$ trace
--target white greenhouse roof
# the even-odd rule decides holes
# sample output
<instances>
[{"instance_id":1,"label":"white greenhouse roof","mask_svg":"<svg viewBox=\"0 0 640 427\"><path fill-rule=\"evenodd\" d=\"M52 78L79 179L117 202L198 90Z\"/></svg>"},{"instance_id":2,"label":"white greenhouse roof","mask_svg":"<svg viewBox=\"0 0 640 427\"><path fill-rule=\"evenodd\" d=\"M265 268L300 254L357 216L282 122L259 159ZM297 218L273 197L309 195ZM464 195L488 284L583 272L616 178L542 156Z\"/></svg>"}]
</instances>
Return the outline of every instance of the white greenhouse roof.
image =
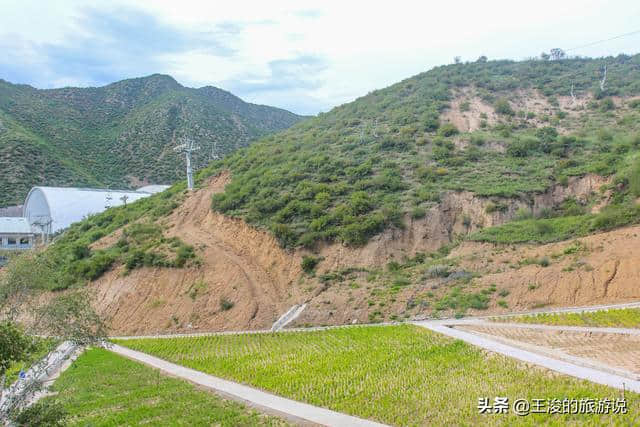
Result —
<instances>
[{"instance_id":1,"label":"white greenhouse roof","mask_svg":"<svg viewBox=\"0 0 640 427\"><path fill-rule=\"evenodd\" d=\"M0 234L29 234L33 233L31 226L26 218L18 217L0 217Z\"/></svg>"},{"instance_id":2,"label":"white greenhouse roof","mask_svg":"<svg viewBox=\"0 0 640 427\"><path fill-rule=\"evenodd\" d=\"M115 207L127 203L131 203L142 198L148 197L152 194L147 192L65 187L33 187L27 196L24 205L24 215L31 224L38 223L42 224L51 219L50 233L54 233L66 228L90 215L102 212L108 207Z\"/></svg>"},{"instance_id":3,"label":"white greenhouse roof","mask_svg":"<svg viewBox=\"0 0 640 427\"><path fill-rule=\"evenodd\" d=\"M170 187L169 185L149 185L138 188L136 191L139 192L143 192L153 194L164 191Z\"/></svg>"}]
</instances>

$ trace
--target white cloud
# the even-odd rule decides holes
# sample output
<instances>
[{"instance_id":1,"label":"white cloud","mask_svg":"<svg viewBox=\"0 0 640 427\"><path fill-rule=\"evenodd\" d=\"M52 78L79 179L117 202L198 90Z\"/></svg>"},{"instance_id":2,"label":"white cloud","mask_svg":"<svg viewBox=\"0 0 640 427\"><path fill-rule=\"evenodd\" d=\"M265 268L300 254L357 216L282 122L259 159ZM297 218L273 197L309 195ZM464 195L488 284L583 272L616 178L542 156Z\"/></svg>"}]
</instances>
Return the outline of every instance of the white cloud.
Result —
<instances>
[{"instance_id":1,"label":"white cloud","mask_svg":"<svg viewBox=\"0 0 640 427\"><path fill-rule=\"evenodd\" d=\"M506 1L473 1L423 2L399 0L393 2L335 1L248 1L220 2L152 0L127 1L117 0L100 9L115 21L120 6L124 12L134 7L153 18L157 30L175 31L180 42L163 51L162 46L153 46L146 63L110 63L108 72L100 73L98 69L104 61L130 61L130 56L113 50L109 57L93 51L97 66L86 68L86 75L81 75L82 67L61 67L65 57L37 70L14 64L10 67L0 59L0 76L38 85L93 82L104 83L106 78L123 78L156 72L171 74L186 85L217 85L251 101L284 107L302 113L313 113L350 100L440 64L449 63L457 55L468 61L478 57L522 59L556 47L568 48L640 28L640 2L628 0L543 0L533 3ZM5 46L12 40L26 40L36 46L70 46L78 39L87 41L87 48L73 53L92 56L92 44L100 37L94 26L83 25L84 3L76 0L49 2L25 1L0 3L3 13L0 22L0 46ZM572 52L583 55L603 55L638 52L639 35ZM33 56L34 50L24 42L25 64L46 62ZM309 59L309 64L277 68L274 64L290 64L301 58ZM111 48L125 51L129 48L124 38ZM140 35L132 31L127 37L141 37L146 29L140 28ZM203 40L216 44L209 50ZM166 43L173 38L168 33Z\"/></svg>"}]
</instances>

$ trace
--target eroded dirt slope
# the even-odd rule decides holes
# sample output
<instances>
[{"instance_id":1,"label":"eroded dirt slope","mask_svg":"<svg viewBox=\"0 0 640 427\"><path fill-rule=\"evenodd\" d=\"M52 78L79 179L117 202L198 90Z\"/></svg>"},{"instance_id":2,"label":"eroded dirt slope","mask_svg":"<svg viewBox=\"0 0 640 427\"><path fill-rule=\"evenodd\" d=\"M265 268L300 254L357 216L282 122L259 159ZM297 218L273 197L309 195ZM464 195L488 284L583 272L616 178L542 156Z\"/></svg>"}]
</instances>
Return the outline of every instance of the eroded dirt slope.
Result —
<instances>
[{"instance_id":1,"label":"eroded dirt slope","mask_svg":"<svg viewBox=\"0 0 640 427\"><path fill-rule=\"evenodd\" d=\"M313 299L296 324L334 324L416 318L452 317L457 314L472 315L489 315L551 307L579 306L636 301L640 300L640 225L567 241L544 245L499 245L470 242L463 243L444 258L430 263L392 272L390 263L358 269L343 269L338 278L325 282L323 292ZM449 301L463 299L453 296L456 292L465 295L485 295L487 299L485 309L475 309L472 304L465 311L459 302L456 307L449 306ZM440 275L436 271L446 269L448 273ZM395 258L400 264L403 258ZM341 270L329 270L334 274Z\"/></svg>"},{"instance_id":2,"label":"eroded dirt slope","mask_svg":"<svg viewBox=\"0 0 640 427\"><path fill-rule=\"evenodd\" d=\"M463 284L464 292L479 292L494 286L486 310L470 310L465 314L487 314L540 307L626 301L640 298L640 267L636 267L640 254L640 228L628 228L573 241L541 246L530 245L502 246L466 242L457 248L442 261L449 265L451 276L433 278L426 264L399 278L387 272L389 261L399 262L420 252L430 252L451 241L454 236L474 231L477 227L501 224L511 219L519 208L526 206L534 211L557 204L568 197L589 199L607 180L591 175L572 179L567 186L554 188L529 200L510 201L507 210L487 213L486 200L467 193L449 193L421 220L408 220L405 230L390 230L375 237L365 247L353 248L334 243L321 248L316 255L322 259L313 275L302 273L301 262L307 251L284 251L271 234L212 211L210 206L212 194L223 190L230 178L226 173L213 178L188 196L172 214L159 222L168 237L175 236L195 247L202 265L183 269L143 268L124 275L122 266L109 272L91 285L98 311L109 319L114 334L146 334L158 332L266 329L294 304L308 303L308 307L294 324L338 324L454 314L456 310L436 310L438 303L462 283L457 278L474 277ZM323 275L350 268L360 269L338 280L322 280ZM532 260L548 257L551 264L544 268ZM95 245L112 244L117 234L98 241ZM567 255L564 250L577 245L579 249ZM470 224L464 225L465 216L471 219Z\"/></svg>"},{"instance_id":3,"label":"eroded dirt slope","mask_svg":"<svg viewBox=\"0 0 640 427\"><path fill-rule=\"evenodd\" d=\"M271 235L248 226L242 221L225 217L210 211L211 196L224 188L229 179L228 173L214 178L200 189L189 195L183 204L160 223L165 227L167 236L176 236L195 247L202 264L198 267L183 269L149 268L137 269L124 277L122 267L108 273L91 285L95 294L95 307L109 320L114 334L150 333L164 331L180 331L253 329L269 327L285 311L302 298L293 283L300 273L300 256L283 251Z\"/></svg>"}]
</instances>

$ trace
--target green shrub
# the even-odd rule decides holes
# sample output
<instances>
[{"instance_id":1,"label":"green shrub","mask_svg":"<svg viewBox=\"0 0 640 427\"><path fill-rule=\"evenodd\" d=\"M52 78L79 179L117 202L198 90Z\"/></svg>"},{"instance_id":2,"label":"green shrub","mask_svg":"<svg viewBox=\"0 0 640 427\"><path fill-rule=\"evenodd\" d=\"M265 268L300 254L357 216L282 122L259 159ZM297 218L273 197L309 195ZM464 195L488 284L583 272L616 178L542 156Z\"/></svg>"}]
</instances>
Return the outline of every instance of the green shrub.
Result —
<instances>
[{"instance_id":1,"label":"green shrub","mask_svg":"<svg viewBox=\"0 0 640 427\"><path fill-rule=\"evenodd\" d=\"M286 224L279 223L272 226L272 231L280 243L284 247L294 247L297 242L297 236L290 227Z\"/></svg>"},{"instance_id":2,"label":"green shrub","mask_svg":"<svg viewBox=\"0 0 640 427\"><path fill-rule=\"evenodd\" d=\"M600 107L599 105L600 110L604 112L611 111L615 109L615 104L611 98L605 98L600 101Z\"/></svg>"},{"instance_id":3,"label":"green shrub","mask_svg":"<svg viewBox=\"0 0 640 427\"><path fill-rule=\"evenodd\" d=\"M79 244L75 244L71 246L71 252L73 261L74 260L80 260L86 258L90 256L91 252L88 246L87 245Z\"/></svg>"},{"instance_id":4,"label":"green shrub","mask_svg":"<svg viewBox=\"0 0 640 427\"><path fill-rule=\"evenodd\" d=\"M129 254L125 260L125 265L126 271L130 271L135 269L143 265L144 265L144 252L138 249L133 251Z\"/></svg>"},{"instance_id":5,"label":"green shrub","mask_svg":"<svg viewBox=\"0 0 640 427\"><path fill-rule=\"evenodd\" d=\"M304 255L302 260L301 262L301 266L304 272L308 273L306 274L311 274L314 270L317 265L321 260L321 258L316 257L312 256L308 256Z\"/></svg>"},{"instance_id":6,"label":"green shrub","mask_svg":"<svg viewBox=\"0 0 640 427\"><path fill-rule=\"evenodd\" d=\"M522 207L517 210L517 211L514 218L516 221L519 221L533 218L533 214L531 210L527 208L523 207Z\"/></svg>"},{"instance_id":7,"label":"green shrub","mask_svg":"<svg viewBox=\"0 0 640 427\"><path fill-rule=\"evenodd\" d=\"M421 219L425 217L426 215L426 209L418 206L419 207L414 207L411 212L411 217L414 219Z\"/></svg>"},{"instance_id":8,"label":"green shrub","mask_svg":"<svg viewBox=\"0 0 640 427\"><path fill-rule=\"evenodd\" d=\"M451 123L447 123L442 125L441 125L439 129L438 130L438 134L444 137L449 137L455 135L459 133L459 130Z\"/></svg>"},{"instance_id":9,"label":"green shrub","mask_svg":"<svg viewBox=\"0 0 640 427\"><path fill-rule=\"evenodd\" d=\"M630 171L628 178L629 186L629 190L633 197L640 197L640 158L634 162L634 163Z\"/></svg>"},{"instance_id":10,"label":"green shrub","mask_svg":"<svg viewBox=\"0 0 640 427\"><path fill-rule=\"evenodd\" d=\"M516 114L515 113L510 104L508 100L504 98L497 99L494 105L494 109L497 114L512 116Z\"/></svg>"},{"instance_id":11,"label":"green shrub","mask_svg":"<svg viewBox=\"0 0 640 427\"><path fill-rule=\"evenodd\" d=\"M225 298L221 298L219 303L221 311L227 311L233 308L234 307L234 303L231 301Z\"/></svg>"},{"instance_id":12,"label":"green shrub","mask_svg":"<svg viewBox=\"0 0 640 427\"><path fill-rule=\"evenodd\" d=\"M37 402L15 414L12 417L13 422L18 426L31 426L35 427L40 426L45 427L61 427L67 425L66 420L69 415L63 406L58 402L44 399Z\"/></svg>"},{"instance_id":13,"label":"green shrub","mask_svg":"<svg viewBox=\"0 0 640 427\"><path fill-rule=\"evenodd\" d=\"M606 207L597 215L593 219L591 223L591 230L606 230L636 222L640 219L640 206L628 204L630 205L610 205Z\"/></svg>"},{"instance_id":14,"label":"green shrub","mask_svg":"<svg viewBox=\"0 0 640 427\"><path fill-rule=\"evenodd\" d=\"M178 247L178 249L176 252L176 257L174 262L174 266L180 268L184 266L190 260L196 258L195 252L193 246L183 244ZM161 259L156 256L152 256L147 262L152 264L156 260Z\"/></svg>"}]
</instances>

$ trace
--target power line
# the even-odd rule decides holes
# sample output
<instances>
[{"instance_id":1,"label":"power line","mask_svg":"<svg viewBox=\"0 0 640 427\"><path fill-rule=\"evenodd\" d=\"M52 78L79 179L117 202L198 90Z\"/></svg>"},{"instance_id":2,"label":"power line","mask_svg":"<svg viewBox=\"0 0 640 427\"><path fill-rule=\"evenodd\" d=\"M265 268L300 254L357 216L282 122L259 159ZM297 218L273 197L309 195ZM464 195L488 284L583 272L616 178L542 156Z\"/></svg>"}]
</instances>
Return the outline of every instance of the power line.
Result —
<instances>
[{"instance_id":1,"label":"power line","mask_svg":"<svg viewBox=\"0 0 640 427\"><path fill-rule=\"evenodd\" d=\"M640 34L640 30L636 30L631 32L619 35L611 38L605 39L579 46L568 49L565 49L565 52L571 51L584 48L593 46L602 43L618 39L632 35L639 34Z\"/></svg>"}]
</instances>

